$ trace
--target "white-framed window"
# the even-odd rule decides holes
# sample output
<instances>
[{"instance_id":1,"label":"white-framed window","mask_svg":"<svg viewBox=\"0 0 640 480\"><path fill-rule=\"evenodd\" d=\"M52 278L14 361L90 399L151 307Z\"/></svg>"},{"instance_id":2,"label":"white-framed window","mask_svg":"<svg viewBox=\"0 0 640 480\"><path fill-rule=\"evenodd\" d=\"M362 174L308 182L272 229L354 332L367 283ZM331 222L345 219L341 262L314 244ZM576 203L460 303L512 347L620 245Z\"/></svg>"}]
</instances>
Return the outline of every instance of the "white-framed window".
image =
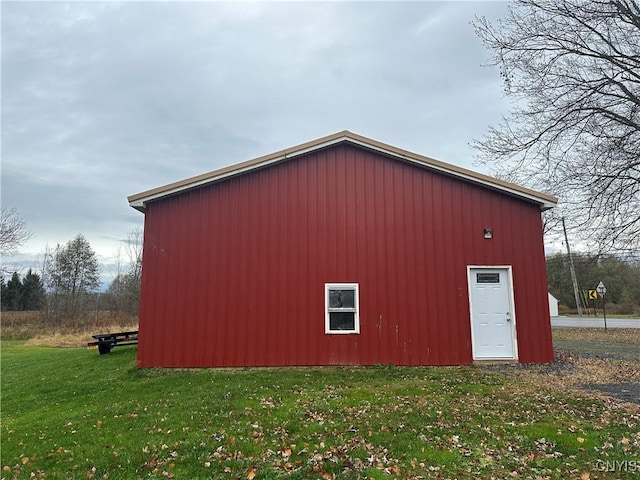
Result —
<instances>
[{"instance_id":1,"label":"white-framed window","mask_svg":"<svg viewBox=\"0 0 640 480\"><path fill-rule=\"evenodd\" d=\"M325 285L325 334L355 334L359 333L359 311L358 284L331 283Z\"/></svg>"}]
</instances>

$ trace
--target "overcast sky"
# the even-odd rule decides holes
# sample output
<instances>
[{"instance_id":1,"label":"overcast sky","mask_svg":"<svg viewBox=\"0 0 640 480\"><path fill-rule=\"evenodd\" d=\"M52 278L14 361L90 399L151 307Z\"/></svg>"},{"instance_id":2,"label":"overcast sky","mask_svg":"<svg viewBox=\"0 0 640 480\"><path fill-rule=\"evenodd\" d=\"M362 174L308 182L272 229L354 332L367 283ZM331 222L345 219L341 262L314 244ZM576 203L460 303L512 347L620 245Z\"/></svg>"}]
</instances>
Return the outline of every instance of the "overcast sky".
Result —
<instances>
[{"instance_id":1,"label":"overcast sky","mask_svg":"<svg viewBox=\"0 0 640 480\"><path fill-rule=\"evenodd\" d=\"M13 262L18 267L39 269L45 247L65 243L80 232L86 236L99 257L105 282L114 274L113 262L120 243L134 227L142 225L143 215L128 206L126 196L262 155L346 129L401 148L476 170L469 142L497 123L508 108L497 68L483 67L489 57L469 22L477 15L494 19L505 14L508 4L501 2L178 3L2 2L2 149L1 205L16 208L34 234Z\"/></svg>"}]
</instances>

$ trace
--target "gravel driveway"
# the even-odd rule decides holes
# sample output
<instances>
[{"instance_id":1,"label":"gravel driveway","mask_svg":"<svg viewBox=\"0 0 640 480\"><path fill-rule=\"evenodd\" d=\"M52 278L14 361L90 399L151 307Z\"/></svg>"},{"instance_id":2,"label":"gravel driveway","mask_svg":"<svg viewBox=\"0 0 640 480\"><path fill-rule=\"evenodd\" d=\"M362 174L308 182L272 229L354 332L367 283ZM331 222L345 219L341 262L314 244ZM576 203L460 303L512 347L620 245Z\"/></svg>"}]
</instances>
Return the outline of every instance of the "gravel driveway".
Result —
<instances>
[{"instance_id":1,"label":"gravel driveway","mask_svg":"<svg viewBox=\"0 0 640 480\"><path fill-rule=\"evenodd\" d=\"M601 359L626 362L630 362L640 369L640 350L637 345L625 344L611 344L599 342L583 341L559 341L555 340L554 345L555 351L566 352L570 352L570 355L574 355L582 358ZM587 391L596 391L617 399L636 404L640 404L640 382L618 382L614 383L586 383L580 384L580 388Z\"/></svg>"}]
</instances>

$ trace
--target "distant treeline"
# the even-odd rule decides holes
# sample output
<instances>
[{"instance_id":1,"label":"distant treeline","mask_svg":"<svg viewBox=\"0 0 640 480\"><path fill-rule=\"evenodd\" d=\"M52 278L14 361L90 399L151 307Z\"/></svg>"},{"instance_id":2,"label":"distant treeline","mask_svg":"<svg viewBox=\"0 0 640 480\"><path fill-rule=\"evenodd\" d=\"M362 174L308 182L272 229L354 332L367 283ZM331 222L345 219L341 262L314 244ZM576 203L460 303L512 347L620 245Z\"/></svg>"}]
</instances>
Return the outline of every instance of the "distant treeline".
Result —
<instances>
[{"instance_id":1,"label":"distant treeline","mask_svg":"<svg viewBox=\"0 0 640 480\"><path fill-rule=\"evenodd\" d=\"M52 250L46 252L41 276L30 270L22 278L18 272L14 272L9 280L1 279L1 307L3 311L41 311L46 321L56 323L61 321L74 320L82 321L93 316L99 310L109 310L114 313L137 314L140 288L141 264L141 231L132 233L126 245L130 247L131 261L127 264L119 264L118 272L105 294L99 292L100 278L99 266L97 256L84 236L79 234L64 245L59 244Z\"/></svg>"},{"instance_id":2,"label":"distant treeline","mask_svg":"<svg viewBox=\"0 0 640 480\"><path fill-rule=\"evenodd\" d=\"M579 289L582 297L587 290L595 290L600 281L606 286L607 292L605 298L607 305L607 311L614 313L640 313L640 262L628 260L613 256L606 256L577 253L572 255ZM559 253L546 258L549 290L564 306L577 309L570 270L569 258L567 254ZM590 302L589 307L601 308L601 299Z\"/></svg>"}]
</instances>

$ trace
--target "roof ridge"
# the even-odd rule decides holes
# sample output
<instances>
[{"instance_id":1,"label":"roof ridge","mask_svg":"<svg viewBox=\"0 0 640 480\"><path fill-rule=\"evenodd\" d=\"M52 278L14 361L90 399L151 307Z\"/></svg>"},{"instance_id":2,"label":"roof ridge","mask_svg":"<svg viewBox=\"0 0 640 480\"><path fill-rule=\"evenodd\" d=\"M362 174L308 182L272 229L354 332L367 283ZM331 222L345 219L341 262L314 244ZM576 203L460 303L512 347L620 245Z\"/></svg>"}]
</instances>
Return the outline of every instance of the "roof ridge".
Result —
<instances>
[{"instance_id":1,"label":"roof ridge","mask_svg":"<svg viewBox=\"0 0 640 480\"><path fill-rule=\"evenodd\" d=\"M550 209L557 204L558 199L545 193L540 192L484 174L399 148L346 130L342 131L299 144L291 147L235 164L188 178L129 196L128 201L130 206L144 212L146 203L154 200L226 179L233 176L245 173L293 158L317 150L348 141L356 145L421 166L448 175L539 203L542 210Z\"/></svg>"}]
</instances>

